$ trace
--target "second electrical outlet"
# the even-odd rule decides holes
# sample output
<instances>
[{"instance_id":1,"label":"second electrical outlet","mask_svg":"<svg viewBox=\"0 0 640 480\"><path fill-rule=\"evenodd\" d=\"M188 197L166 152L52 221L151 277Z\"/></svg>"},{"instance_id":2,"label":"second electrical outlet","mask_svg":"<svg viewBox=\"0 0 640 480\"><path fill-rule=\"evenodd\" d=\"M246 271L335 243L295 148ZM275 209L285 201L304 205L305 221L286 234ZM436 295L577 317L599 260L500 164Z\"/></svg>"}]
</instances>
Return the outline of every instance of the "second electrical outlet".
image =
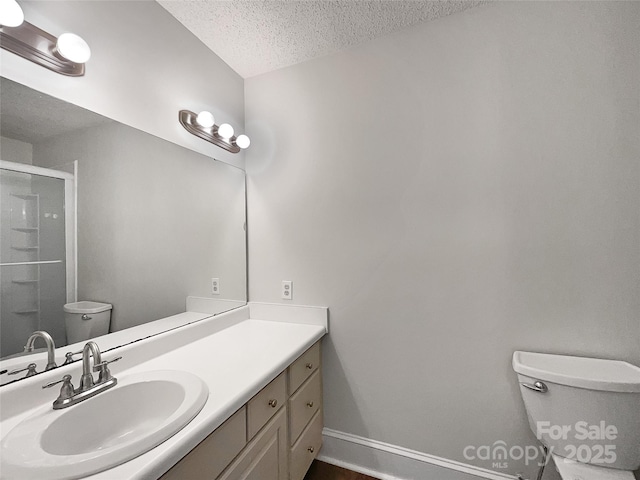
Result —
<instances>
[{"instance_id":1,"label":"second electrical outlet","mask_svg":"<svg viewBox=\"0 0 640 480\"><path fill-rule=\"evenodd\" d=\"M292 298L292 281L282 281L282 286L281 295L283 299L291 300Z\"/></svg>"},{"instance_id":2,"label":"second electrical outlet","mask_svg":"<svg viewBox=\"0 0 640 480\"><path fill-rule=\"evenodd\" d=\"M220 282L219 278L212 278L211 281L211 293L214 295L219 295L220 293Z\"/></svg>"}]
</instances>

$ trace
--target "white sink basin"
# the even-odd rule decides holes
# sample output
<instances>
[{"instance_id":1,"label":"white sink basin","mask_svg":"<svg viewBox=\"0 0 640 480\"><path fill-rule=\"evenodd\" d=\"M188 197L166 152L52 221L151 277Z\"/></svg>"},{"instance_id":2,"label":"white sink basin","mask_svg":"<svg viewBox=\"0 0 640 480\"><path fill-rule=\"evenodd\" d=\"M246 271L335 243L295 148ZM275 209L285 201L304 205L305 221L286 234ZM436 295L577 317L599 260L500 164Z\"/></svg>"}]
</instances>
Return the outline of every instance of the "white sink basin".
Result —
<instances>
[{"instance_id":1,"label":"white sink basin","mask_svg":"<svg viewBox=\"0 0 640 480\"><path fill-rule=\"evenodd\" d=\"M62 410L53 410L50 404L40 409L17 425L4 437L0 445L0 455L3 479L46 479L51 480L80 478L119 465L155 447L176 433L189 423L203 407L208 397L208 388L200 378L190 373L168 370L139 373L121 377L116 386L76 405Z\"/></svg>"}]
</instances>

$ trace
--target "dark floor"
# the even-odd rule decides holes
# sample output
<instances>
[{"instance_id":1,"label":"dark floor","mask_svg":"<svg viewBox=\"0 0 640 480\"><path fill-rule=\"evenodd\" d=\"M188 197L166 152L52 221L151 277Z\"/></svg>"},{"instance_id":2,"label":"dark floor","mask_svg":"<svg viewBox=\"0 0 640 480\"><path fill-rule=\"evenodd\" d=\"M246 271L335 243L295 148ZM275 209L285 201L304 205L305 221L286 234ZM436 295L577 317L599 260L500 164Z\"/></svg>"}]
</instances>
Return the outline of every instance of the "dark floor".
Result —
<instances>
[{"instance_id":1,"label":"dark floor","mask_svg":"<svg viewBox=\"0 0 640 480\"><path fill-rule=\"evenodd\" d=\"M309 470L304 480L377 480L375 478L339 467L315 460Z\"/></svg>"}]
</instances>

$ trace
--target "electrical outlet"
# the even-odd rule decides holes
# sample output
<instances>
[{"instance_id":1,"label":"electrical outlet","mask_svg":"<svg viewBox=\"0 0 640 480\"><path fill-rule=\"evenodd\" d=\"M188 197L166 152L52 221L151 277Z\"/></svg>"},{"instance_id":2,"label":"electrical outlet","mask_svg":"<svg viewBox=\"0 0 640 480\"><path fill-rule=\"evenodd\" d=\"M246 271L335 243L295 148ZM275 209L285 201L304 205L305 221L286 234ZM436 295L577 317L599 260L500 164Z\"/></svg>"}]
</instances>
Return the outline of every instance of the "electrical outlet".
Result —
<instances>
[{"instance_id":1,"label":"electrical outlet","mask_svg":"<svg viewBox=\"0 0 640 480\"><path fill-rule=\"evenodd\" d=\"M283 299L291 300L292 298L292 281L282 281L282 288L281 295Z\"/></svg>"},{"instance_id":2,"label":"electrical outlet","mask_svg":"<svg viewBox=\"0 0 640 480\"><path fill-rule=\"evenodd\" d=\"M219 278L212 278L211 281L211 293L214 295L219 295L220 293L220 282Z\"/></svg>"}]
</instances>

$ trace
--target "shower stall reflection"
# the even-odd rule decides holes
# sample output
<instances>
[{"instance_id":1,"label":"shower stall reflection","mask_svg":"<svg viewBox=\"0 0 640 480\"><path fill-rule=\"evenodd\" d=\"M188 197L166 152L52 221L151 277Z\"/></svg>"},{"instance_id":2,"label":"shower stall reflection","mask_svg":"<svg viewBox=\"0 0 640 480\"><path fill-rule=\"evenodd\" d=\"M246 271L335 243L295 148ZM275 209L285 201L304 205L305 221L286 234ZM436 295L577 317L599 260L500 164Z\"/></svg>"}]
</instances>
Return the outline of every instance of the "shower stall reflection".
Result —
<instances>
[{"instance_id":1,"label":"shower stall reflection","mask_svg":"<svg viewBox=\"0 0 640 480\"><path fill-rule=\"evenodd\" d=\"M0 358L21 354L26 341L35 330L46 330L58 346L66 344L63 306L74 299L75 291L73 241L73 175L64 172L3 161L0 165L0 281L1 288L0 307ZM36 345L37 349L45 345Z\"/></svg>"}]
</instances>

